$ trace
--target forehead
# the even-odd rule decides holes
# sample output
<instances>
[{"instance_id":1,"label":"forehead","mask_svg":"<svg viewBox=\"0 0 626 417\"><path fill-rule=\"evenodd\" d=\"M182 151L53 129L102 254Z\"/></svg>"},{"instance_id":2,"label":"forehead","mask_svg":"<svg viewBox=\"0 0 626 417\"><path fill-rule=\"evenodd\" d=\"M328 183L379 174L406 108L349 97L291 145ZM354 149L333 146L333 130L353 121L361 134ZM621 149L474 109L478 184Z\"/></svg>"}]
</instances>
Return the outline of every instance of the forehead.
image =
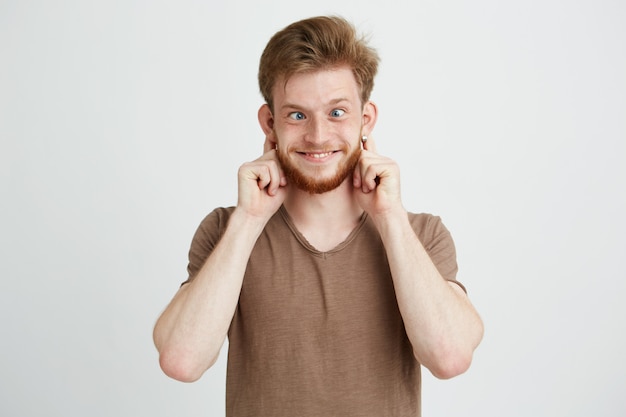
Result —
<instances>
[{"instance_id":1,"label":"forehead","mask_svg":"<svg viewBox=\"0 0 626 417\"><path fill-rule=\"evenodd\" d=\"M283 78L278 79L274 86L273 91L274 103L279 106L286 101L290 103L294 101L306 103L326 103L340 98L346 100L360 102L359 86L353 73L349 67L334 68L302 73L296 73L286 80Z\"/></svg>"}]
</instances>

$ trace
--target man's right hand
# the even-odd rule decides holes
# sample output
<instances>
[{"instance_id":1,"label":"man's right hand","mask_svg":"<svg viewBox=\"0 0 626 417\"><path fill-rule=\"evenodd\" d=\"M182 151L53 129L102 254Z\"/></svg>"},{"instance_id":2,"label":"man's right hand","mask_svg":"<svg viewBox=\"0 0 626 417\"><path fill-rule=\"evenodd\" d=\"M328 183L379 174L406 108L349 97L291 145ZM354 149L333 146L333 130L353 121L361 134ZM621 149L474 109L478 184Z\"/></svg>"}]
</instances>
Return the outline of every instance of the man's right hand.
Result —
<instances>
[{"instance_id":1,"label":"man's right hand","mask_svg":"<svg viewBox=\"0 0 626 417\"><path fill-rule=\"evenodd\" d=\"M263 219L266 222L277 211L283 202L286 196L286 191L287 181L276 155L276 150L269 146L266 140L265 152L261 157L251 162L244 163L239 169L238 174L238 199L237 208L252 216Z\"/></svg>"}]
</instances>

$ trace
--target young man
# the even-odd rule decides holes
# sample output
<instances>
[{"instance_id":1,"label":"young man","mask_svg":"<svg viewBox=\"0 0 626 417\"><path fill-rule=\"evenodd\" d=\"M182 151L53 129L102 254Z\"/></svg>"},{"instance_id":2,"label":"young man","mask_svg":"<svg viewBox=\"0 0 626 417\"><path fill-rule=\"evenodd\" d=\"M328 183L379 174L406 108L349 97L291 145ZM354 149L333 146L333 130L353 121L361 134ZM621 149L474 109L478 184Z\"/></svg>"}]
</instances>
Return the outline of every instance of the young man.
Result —
<instances>
[{"instance_id":1,"label":"young man","mask_svg":"<svg viewBox=\"0 0 626 417\"><path fill-rule=\"evenodd\" d=\"M455 277L457 268L452 238L437 216L407 213L401 202L399 168L392 160L377 154L370 135L377 120L377 106L369 100L379 58L346 21L335 17L319 17L296 22L273 36L260 59L259 84L266 102L257 113L265 138L265 152L259 159L242 165L238 173L238 206L216 209L204 219L194 237L190 251L189 276L157 322L153 335L164 373L181 381L195 381L214 363L225 340L228 336L227 416L417 416L420 412L420 363L441 379L465 372L482 337L482 322Z\"/></svg>"}]
</instances>

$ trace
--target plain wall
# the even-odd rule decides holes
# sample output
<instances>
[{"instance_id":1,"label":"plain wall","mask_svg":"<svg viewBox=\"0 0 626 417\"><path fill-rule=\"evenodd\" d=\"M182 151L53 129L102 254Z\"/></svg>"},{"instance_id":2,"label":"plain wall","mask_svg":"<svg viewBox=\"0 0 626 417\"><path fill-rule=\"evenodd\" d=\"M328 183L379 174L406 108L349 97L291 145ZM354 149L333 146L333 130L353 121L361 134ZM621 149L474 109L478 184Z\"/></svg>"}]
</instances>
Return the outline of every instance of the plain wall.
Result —
<instances>
[{"instance_id":1,"label":"plain wall","mask_svg":"<svg viewBox=\"0 0 626 417\"><path fill-rule=\"evenodd\" d=\"M223 416L226 355L194 385L172 381L161 372L151 337L153 323L186 276L187 251L196 226L212 208L236 204L236 173L239 165L260 155L264 139L255 114L262 101L256 82L257 62L268 37L292 21L318 14L341 14L367 33L383 59L372 97L381 111L374 134L380 153L399 161L405 208L440 215L456 240L461 279L484 319L487 331L469 372L454 379L440 382L424 371L423 416L623 416L626 412L625 309L626 161L626 4L618 1L403 1L230 2L198 1L33 1L0 1L0 373L0 416Z\"/></svg>"}]
</instances>

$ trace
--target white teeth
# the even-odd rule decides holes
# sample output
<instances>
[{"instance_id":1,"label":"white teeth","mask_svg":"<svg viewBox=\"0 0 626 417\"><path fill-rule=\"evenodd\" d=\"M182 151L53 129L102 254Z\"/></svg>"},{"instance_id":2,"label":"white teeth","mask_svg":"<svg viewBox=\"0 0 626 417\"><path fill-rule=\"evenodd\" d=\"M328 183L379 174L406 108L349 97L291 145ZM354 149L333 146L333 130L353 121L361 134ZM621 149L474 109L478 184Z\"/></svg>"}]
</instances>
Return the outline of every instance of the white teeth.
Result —
<instances>
[{"instance_id":1,"label":"white teeth","mask_svg":"<svg viewBox=\"0 0 626 417\"><path fill-rule=\"evenodd\" d=\"M332 152L327 152L325 153L321 153L309 154L307 155L317 159L321 159L326 157L332 154Z\"/></svg>"}]
</instances>

